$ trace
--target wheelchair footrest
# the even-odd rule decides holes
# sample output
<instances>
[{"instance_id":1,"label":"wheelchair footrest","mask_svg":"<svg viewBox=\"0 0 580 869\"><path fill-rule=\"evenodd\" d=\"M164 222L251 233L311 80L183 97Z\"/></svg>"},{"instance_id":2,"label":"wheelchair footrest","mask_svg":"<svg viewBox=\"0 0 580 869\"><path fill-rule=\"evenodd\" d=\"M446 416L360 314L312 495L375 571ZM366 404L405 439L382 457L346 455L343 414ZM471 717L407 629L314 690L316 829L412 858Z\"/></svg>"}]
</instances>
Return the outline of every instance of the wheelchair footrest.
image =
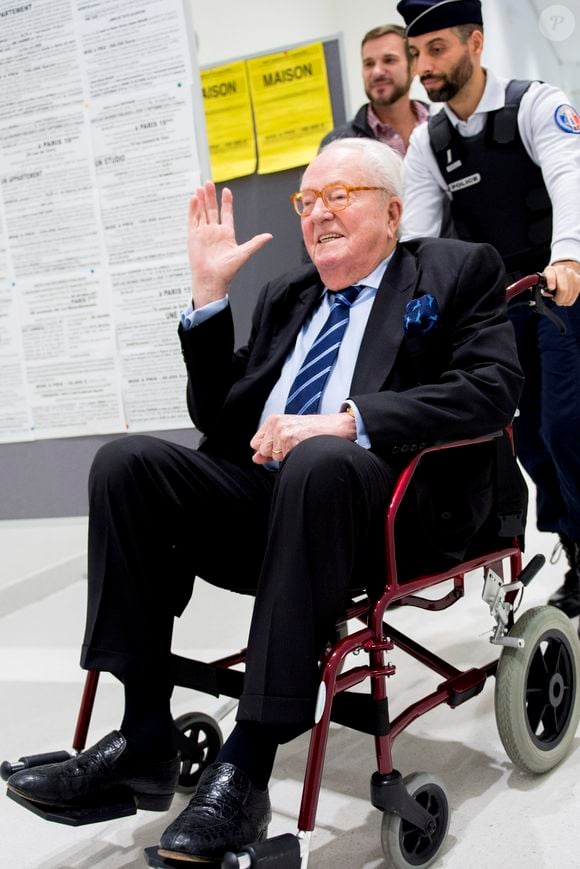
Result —
<instances>
[{"instance_id":1,"label":"wheelchair footrest","mask_svg":"<svg viewBox=\"0 0 580 869\"><path fill-rule=\"evenodd\" d=\"M447 702L453 709L477 695L482 691L487 678L485 673L476 669L471 669L449 680L445 685L450 691L450 695Z\"/></svg>"},{"instance_id":2,"label":"wheelchair footrest","mask_svg":"<svg viewBox=\"0 0 580 869\"><path fill-rule=\"evenodd\" d=\"M150 867L154 867L154 869L182 869L187 863L166 858L161 857L158 853L158 845L144 849L144 853L147 864ZM217 865L214 861L213 866Z\"/></svg>"},{"instance_id":3,"label":"wheelchair footrest","mask_svg":"<svg viewBox=\"0 0 580 869\"><path fill-rule=\"evenodd\" d=\"M221 860L210 862L217 869L218 864L223 869L240 869L240 867L255 867L255 869L300 869L301 863L301 855L300 840L294 834L284 834L279 836L254 843L243 848L240 853L226 852ZM158 852L157 846L144 849L144 853L148 865L154 869L184 869L184 861L161 857ZM203 862L206 866L206 861L192 859L192 863Z\"/></svg>"},{"instance_id":4,"label":"wheelchair footrest","mask_svg":"<svg viewBox=\"0 0 580 869\"><path fill-rule=\"evenodd\" d=\"M44 804L30 801L7 788L7 796L19 805L46 820L71 826L79 826L107 821L137 814L137 809L134 801L122 796L113 797L109 794L106 804L94 802L83 806L73 806L67 807Z\"/></svg>"}]
</instances>

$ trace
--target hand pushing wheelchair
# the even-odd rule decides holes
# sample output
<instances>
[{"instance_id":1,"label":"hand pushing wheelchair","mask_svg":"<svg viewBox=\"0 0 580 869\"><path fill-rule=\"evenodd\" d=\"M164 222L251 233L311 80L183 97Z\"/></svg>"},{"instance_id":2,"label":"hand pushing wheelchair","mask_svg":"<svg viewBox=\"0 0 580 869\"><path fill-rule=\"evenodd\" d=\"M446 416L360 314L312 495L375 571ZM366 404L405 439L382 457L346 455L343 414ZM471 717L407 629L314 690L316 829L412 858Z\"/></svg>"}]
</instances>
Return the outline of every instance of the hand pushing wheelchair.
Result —
<instances>
[{"instance_id":1,"label":"hand pushing wheelchair","mask_svg":"<svg viewBox=\"0 0 580 869\"><path fill-rule=\"evenodd\" d=\"M397 556L396 519L416 470L429 454L486 443L512 442L510 430L488 436L418 449L405 467L395 487L385 518L386 576L383 592L378 598L360 597L351 601L337 630L338 640L327 648L320 665L320 682L298 820L298 832L248 844L239 854L225 853L221 869L246 869L275 866L279 869L307 869L311 834L314 829L330 723L335 722L374 736L377 764L370 783L371 803L383 813L381 839L387 862L398 869L430 866L442 850L449 824L449 808L444 786L436 777L422 773L404 777L393 767L393 741L412 722L442 703L454 708L479 694L489 676L496 676L495 707L498 730L506 752L517 767L535 775L551 769L567 755L580 719L580 642L568 618L550 606L534 607L515 620L518 597L544 563L543 556L535 556L522 571L521 549L516 534L504 529L501 543L469 554L461 564L434 572L402 577ZM466 574L483 569L483 598L494 620L490 641L502 651L485 665L462 670L429 651L386 620L398 606L414 606L434 613L456 604L464 594ZM207 715L192 712L175 720L181 757L180 790L193 791L202 772L215 759L222 742L219 725ZM244 674L233 668L244 661L245 650L209 664L172 655L173 683L217 696L240 697ZM441 677L437 688L390 719L387 684L397 671L386 655L398 648ZM65 809L34 804L9 792L12 799L48 820L77 826L137 813L135 803L121 794L105 803ZM84 748L100 673L88 672L72 747L78 752ZM16 764L2 763L2 778L21 768L68 759L68 752L22 757ZM527 277L508 288L508 299L530 288L538 311L543 305L541 275ZM145 856L150 867L179 867L184 865L158 856L157 848L146 848ZM420 594L445 583L452 588L437 598ZM365 654L365 663L350 664L349 655ZM368 680L368 694L348 690ZM357 620L363 626L348 634L346 624Z\"/></svg>"}]
</instances>

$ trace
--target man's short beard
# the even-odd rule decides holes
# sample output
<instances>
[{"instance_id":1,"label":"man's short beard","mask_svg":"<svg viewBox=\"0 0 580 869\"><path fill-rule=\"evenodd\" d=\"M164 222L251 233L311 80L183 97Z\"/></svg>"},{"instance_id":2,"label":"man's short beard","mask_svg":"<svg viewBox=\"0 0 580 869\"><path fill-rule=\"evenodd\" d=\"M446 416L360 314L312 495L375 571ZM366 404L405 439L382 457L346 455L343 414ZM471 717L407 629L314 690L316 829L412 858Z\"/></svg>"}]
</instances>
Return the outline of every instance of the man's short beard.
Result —
<instances>
[{"instance_id":1,"label":"man's short beard","mask_svg":"<svg viewBox=\"0 0 580 869\"><path fill-rule=\"evenodd\" d=\"M426 88L430 100L434 102L449 102L461 90L471 77L473 73L473 65L466 51L462 58L451 70L448 75L442 77L443 84L440 88L430 90Z\"/></svg>"},{"instance_id":2,"label":"man's short beard","mask_svg":"<svg viewBox=\"0 0 580 869\"><path fill-rule=\"evenodd\" d=\"M389 97L380 97L376 98L372 96L369 90L365 90L366 95L373 106L380 106L378 107L390 106L406 95L409 91L412 80L410 76L408 80L405 84L399 85L393 85L394 89Z\"/></svg>"}]
</instances>

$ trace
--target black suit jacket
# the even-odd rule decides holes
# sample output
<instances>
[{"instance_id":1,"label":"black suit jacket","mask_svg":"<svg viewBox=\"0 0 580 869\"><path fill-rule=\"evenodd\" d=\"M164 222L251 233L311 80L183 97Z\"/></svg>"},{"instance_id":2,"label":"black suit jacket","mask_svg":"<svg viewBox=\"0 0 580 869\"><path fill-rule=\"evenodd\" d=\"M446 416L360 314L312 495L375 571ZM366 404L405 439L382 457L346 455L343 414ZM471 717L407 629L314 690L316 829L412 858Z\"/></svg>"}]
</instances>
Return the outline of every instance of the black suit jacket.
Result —
<instances>
[{"instance_id":1,"label":"black suit jacket","mask_svg":"<svg viewBox=\"0 0 580 869\"><path fill-rule=\"evenodd\" d=\"M349 395L359 408L371 442L371 449L393 465L402 465L409 455L424 445L487 434L500 430L512 420L523 383L512 327L505 315L505 276L499 256L491 246L441 239L417 239L399 244L376 295L358 355ZM303 266L267 284L261 292L254 313L249 342L234 351L234 329L229 308L191 330L179 329L188 375L188 405L193 422L205 435L199 448L243 461L251 456L249 442L256 431L263 406L304 323L320 299L323 287L314 266ZM493 450L485 444L427 461L415 487L422 535L428 534L439 548L453 556L465 552L465 543L491 512L493 492ZM438 326L428 333L407 337L402 326L405 310L410 300L428 294L435 296L439 309Z\"/></svg>"}]
</instances>

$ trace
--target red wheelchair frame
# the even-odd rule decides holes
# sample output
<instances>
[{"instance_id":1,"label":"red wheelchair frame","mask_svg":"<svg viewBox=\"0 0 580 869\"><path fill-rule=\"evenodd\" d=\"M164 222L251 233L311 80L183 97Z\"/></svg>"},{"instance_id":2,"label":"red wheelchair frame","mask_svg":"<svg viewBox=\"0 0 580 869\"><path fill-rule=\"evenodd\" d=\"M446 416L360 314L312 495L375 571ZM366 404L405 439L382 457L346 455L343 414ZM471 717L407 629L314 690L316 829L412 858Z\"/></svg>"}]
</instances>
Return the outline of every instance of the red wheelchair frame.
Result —
<instances>
[{"instance_id":1,"label":"red wheelchair frame","mask_svg":"<svg viewBox=\"0 0 580 869\"><path fill-rule=\"evenodd\" d=\"M399 772L393 767L393 742L410 723L441 704L455 707L480 693L488 677L498 673L498 657L483 666L462 670L441 658L385 622L385 613L394 605L408 605L437 612L451 606L464 596L465 574L480 568L492 579L494 591L503 590L499 607L504 619L495 641L509 648L509 655L525 641L513 636L515 599L543 564L543 557L537 555L522 573L522 558L518 541L470 559L450 569L399 581L396 556L395 525L399 509L419 463L430 453L490 442L506 433L501 433L424 448L413 456L398 479L387 510L385 522L386 582L382 595L375 601L365 598L351 601L341 624L358 619L364 626L341 638L327 650L321 661L316 720L312 730L298 821L298 835L289 834L249 845L241 854L226 853L221 869L246 869L274 864L280 869L307 869L310 833L314 830L330 724L332 720L374 736L378 768L371 778L371 802L396 823L394 839L392 835L389 855L397 866L428 866L437 857L446 835L449 818L446 796L439 782L422 783L422 790L410 791ZM174 684L213 694L240 697L244 674L233 668L245 660L244 650L209 664L172 656ZM395 667L386 660L386 654L397 647L442 677L437 688L389 721L387 680L395 674ZM566 618L553 609L555 624L550 623L550 636L555 635L567 654L565 672L557 674L568 690L566 718L556 736L554 766L563 756L562 740L572 739L580 714L580 692L576 691L580 660L580 647L575 633L565 627ZM94 671L87 674L72 746L79 753L85 745L100 673ZM531 304L541 305L542 275L528 276L507 289L508 300L526 289L533 289ZM71 819L38 810L47 819L76 824L134 813L136 808L128 806L101 816ZM420 597L417 593L451 580L453 588L438 599ZM182 866L159 857L155 847L145 850L150 867ZM368 655L368 663L344 668L348 654L363 652ZM369 678L370 695L347 690ZM45 760L21 758L21 766L56 760L57 755L46 755ZM532 642L539 648L541 640L525 625ZM503 586L504 562L509 562L509 581ZM200 772L214 757L199 757ZM516 749L509 754L516 763L522 761ZM546 738L547 759L553 747Z\"/></svg>"},{"instance_id":2,"label":"red wheelchair frame","mask_svg":"<svg viewBox=\"0 0 580 869\"><path fill-rule=\"evenodd\" d=\"M377 808L397 815L424 828L427 841L441 834L426 811L408 793L400 773L393 766L392 753L394 740L408 725L427 712L444 703L454 707L480 693L488 676L496 674L497 658L480 667L461 670L429 651L384 621L386 611L396 603L437 611L451 606L464 596L465 574L479 568L492 569L497 576L503 576L503 562L509 558L510 582L516 583L521 574L521 552L517 542L464 562L446 571L422 575L400 583L396 560L395 527L397 514L417 467L427 454L494 441L501 433L424 448L416 453L402 472L394 489L385 519L386 581L384 592L375 603L366 597L352 602L345 612L343 624L352 620L360 620L365 626L332 645L322 659L317 720L312 730L298 821L299 836L287 835L251 845L247 854L226 855L222 867L262 866L274 856L279 869L305 869L308 858L307 834L314 830L326 749L331 720L370 733L373 729L368 717L376 719L374 740L378 767L371 780L371 800ZM387 680L395 674L395 667L386 661L386 653L396 648L402 650L443 678L434 692L412 704L389 723ZM237 697L241 694L243 673L230 669L246 660L244 650L209 664L172 656L175 685ZM81 752L85 746L99 675L96 670L87 674L73 742L74 751ZM417 593L451 580L453 588L438 600L419 598ZM368 654L370 663L343 669L347 655L363 651ZM149 866L172 867L180 864L158 858L154 848L146 850ZM371 696L345 691L370 678ZM336 711L337 700L341 695L347 698L347 703ZM516 587L506 598L512 603L519 592ZM357 720L361 712L365 722L361 728ZM208 756L203 765L214 759ZM514 622L511 614L509 628Z\"/></svg>"}]
</instances>

